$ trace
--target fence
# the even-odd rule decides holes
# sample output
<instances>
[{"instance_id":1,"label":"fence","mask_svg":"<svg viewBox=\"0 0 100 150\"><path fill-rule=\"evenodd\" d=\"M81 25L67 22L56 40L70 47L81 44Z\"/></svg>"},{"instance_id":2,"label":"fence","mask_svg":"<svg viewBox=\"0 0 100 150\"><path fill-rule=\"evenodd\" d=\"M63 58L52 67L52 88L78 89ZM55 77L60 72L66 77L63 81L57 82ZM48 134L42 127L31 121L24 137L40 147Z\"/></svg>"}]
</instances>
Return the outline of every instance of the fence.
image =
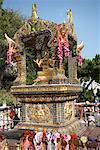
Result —
<instances>
[{"instance_id":1,"label":"fence","mask_svg":"<svg viewBox=\"0 0 100 150\"><path fill-rule=\"evenodd\" d=\"M11 129L13 126L13 119L11 119L10 114L9 116L11 109L12 111L12 107L7 106L5 107L0 107L0 131L7 130ZM13 111L16 112L14 113L18 115L18 118L20 118L20 114L21 106L16 106L18 107L13 107Z\"/></svg>"}]
</instances>

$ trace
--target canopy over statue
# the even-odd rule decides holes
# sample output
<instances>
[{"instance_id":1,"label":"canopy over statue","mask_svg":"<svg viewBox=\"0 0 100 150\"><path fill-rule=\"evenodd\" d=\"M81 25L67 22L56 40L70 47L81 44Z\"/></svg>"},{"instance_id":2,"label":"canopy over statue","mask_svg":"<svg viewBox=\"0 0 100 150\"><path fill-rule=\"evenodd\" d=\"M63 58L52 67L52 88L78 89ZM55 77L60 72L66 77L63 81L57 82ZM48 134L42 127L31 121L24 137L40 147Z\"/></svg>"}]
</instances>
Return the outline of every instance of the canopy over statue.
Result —
<instances>
[{"instance_id":1,"label":"canopy over statue","mask_svg":"<svg viewBox=\"0 0 100 150\"><path fill-rule=\"evenodd\" d=\"M74 31L74 27L72 17L72 12L70 8L67 12L67 20L65 23L59 24L40 19L37 14L37 9L36 4L32 4L32 17L26 21L24 25L15 33L14 38L15 46L13 42L14 47L14 51L11 53L7 55L9 55L13 53L17 63L18 71L18 76L13 85L26 84L27 72L28 69L26 69L27 67L26 63L27 61L27 50L34 56L33 63L37 63L39 70L39 72L37 69L37 78L32 80L34 81L32 82L38 83L42 82L51 83L77 83L79 82L77 78L77 60L80 65L82 63L82 59L80 54L81 50L83 47L83 43L81 43L81 46L77 45L77 40L76 35ZM66 78L65 74L64 63L64 59L68 59L68 73Z\"/></svg>"}]
</instances>

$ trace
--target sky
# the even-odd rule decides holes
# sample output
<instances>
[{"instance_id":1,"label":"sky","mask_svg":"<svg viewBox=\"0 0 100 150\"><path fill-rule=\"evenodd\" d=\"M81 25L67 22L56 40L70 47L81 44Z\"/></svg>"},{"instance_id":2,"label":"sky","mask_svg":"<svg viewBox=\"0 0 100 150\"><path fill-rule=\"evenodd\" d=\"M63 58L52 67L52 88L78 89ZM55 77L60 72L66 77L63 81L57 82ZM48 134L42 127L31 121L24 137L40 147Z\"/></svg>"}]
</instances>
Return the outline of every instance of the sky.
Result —
<instances>
[{"instance_id":1,"label":"sky","mask_svg":"<svg viewBox=\"0 0 100 150\"><path fill-rule=\"evenodd\" d=\"M37 4L38 16L43 19L46 20L52 21L56 23L61 23L67 20L67 16L66 13L69 8L73 9L72 10L73 16L73 21L75 29L75 31L77 35L78 42L79 44L82 40L84 43L84 47L82 51L82 56L87 59L87 58L91 59L95 57L96 54L100 54L100 0L4 0L3 8L16 10L20 12L22 15L27 17L31 17L32 7L32 3L36 3Z\"/></svg>"}]
</instances>

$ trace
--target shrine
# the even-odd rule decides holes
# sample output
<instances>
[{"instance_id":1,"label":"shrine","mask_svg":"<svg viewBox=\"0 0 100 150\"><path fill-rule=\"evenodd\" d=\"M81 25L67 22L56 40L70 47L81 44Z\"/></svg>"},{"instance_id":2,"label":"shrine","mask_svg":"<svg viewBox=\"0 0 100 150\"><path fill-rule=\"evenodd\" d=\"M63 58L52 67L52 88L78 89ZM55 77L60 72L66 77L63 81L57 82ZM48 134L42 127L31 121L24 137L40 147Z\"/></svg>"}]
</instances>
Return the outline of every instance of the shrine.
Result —
<instances>
[{"instance_id":1,"label":"shrine","mask_svg":"<svg viewBox=\"0 0 100 150\"><path fill-rule=\"evenodd\" d=\"M11 88L11 93L15 96L17 101L21 103L22 106L21 111L21 119L20 123L15 128L22 129L41 129L45 128L49 130L62 132L67 131L70 133L74 132L80 125L78 120L75 118L74 101L78 96L82 89L79 81L77 78L77 65L82 63L82 59L80 54L83 47L83 42L78 45L77 38L74 30L74 26L72 17L72 13L71 9L67 11L67 21L61 24L59 24L41 19L38 17L36 4L32 4L32 14L31 18L27 20L23 26L15 33L13 40L9 41L7 36L6 36L9 45L10 42L12 49L12 54L13 58L17 65L17 77L13 84ZM8 59L12 57L8 53Z\"/></svg>"}]
</instances>

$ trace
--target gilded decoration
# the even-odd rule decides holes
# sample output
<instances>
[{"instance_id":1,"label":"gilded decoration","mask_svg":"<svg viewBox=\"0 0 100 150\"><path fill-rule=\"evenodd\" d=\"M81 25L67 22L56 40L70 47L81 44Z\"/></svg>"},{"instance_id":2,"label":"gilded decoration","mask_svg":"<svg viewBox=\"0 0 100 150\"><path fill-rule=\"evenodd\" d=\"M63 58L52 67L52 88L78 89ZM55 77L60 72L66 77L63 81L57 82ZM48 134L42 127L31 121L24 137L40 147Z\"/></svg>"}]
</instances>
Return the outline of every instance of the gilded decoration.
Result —
<instances>
[{"instance_id":1,"label":"gilded decoration","mask_svg":"<svg viewBox=\"0 0 100 150\"><path fill-rule=\"evenodd\" d=\"M34 104L32 106L31 104L28 108L28 113L27 111L29 119L29 120L33 122L34 123L51 123L52 122L51 118L52 118L50 111L50 110L46 104L36 104L38 105Z\"/></svg>"},{"instance_id":2,"label":"gilded decoration","mask_svg":"<svg viewBox=\"0 0 100 150\"><path fill-rule=\"evenodd\" d=\"M66 80L66 83L68 83L67 76L66 78L63 63L64 58L61 58L62 60L61 59L60 61L60 57L65 57L65 52L67 55L68 45L67 37L69 33L72 34L72 22L68 22L60 24L56 24L56 23L40 19L37 14L37 8L35 4L33 4L32 7L32 17L26 21L25 20L25 24L15 33L14 38L16 44L15 45L15 52L17 52L22 55L23 50L22 46L22 42L24 45L24 49L30 49L36 53L36 58L34 58L33 63L35 63L38 65L39 71L37 71L37 78L32 81L36 84L40 82L45 82L49 83L51 80L52 78L52 82L50 83L64 83ZM58 52L59 53L58 47L60 47L59 42L61 39L61 48L62 54L64 51L64 56L60 56L59 56ZM28 67L26 67L26 72L24 71L25 72L24 75L28 73L27 72ZM22 61L20 65L26 66L24 65L26 64L22 64ZM31 59L27 57L27 61L29 59ZM40 68L42 69L40 72ZM21 71L17 73L19 74Z\"/></svg>"},{"instance_id":3,"label":"gilded decoration","mask_svg":"<svg viewBox=\"0 0 100 150\"><path fill-rule=\"evenodd\" d=\"M71 120L73 110L73 106L71 102L66 102L64 108L64 117L65 121L67 121Z\"/></svg>"},{"instance_id":4,"label":"gilded decoration","mask_svg":"<svg viewBox=\"0 0 100 150\"><path fill-rule=\"evenodd\" d=\"M81 58L80 55L81 50L84 46L78 46L77 44L77 40L76 35L74 31L74 27L72 17L72 13L71 9L67 11L67 20L61 24L59 24L45 20L39 18L37 14L37 8L36 4L32 4L32 15L30 19L26 20L23 26L16 32L14 36L13 41L14 56L17 63L18 77L15 82L15 85L19 85L32 84L32 83L37 84L45 83L50 84L71 83L75 83L79 84L79 82L77 79L77 63L79 60L81 64L82 59L77 60L79 59L77 58ZM64 60L68 58L68 72L65 76L66 69L65 71L65 64ZM32 80L29 79L31 78Z\"/></svg>"},{"instance_id":5,"label":"gilded decoration","mask_svg":"<svg viewBox=\"0 0 100 150\"><path fill-rule=\"evenodd\" d=\"M11 87L11 92L17 99L19 101L23 104L22 110L22 116L23 122L20 123L19 128L25 127L26 128L33 126L33 128L40 126L46 126L56 130L62 129L63 125L67 127L67 123L71 123L74 119L74 105L73 101L78 98L78 95L82 89L77 81L77 57L78 53L77 48L77 40L76 36L73 32L73 24L71 16L66 22L60 24L56 24L56 23L40 19L37 14L37 9L36 5L32 5L32 15L30 19L26 20L24 25L15 33L14 38L14 56L17 63L17 68L18 72L16 80L15 85ZM27 79L30 79L31 82L27 82ZM68 16L72 14L68 12ZM68 61L68 68L64 66L67 66ZM65 61L66 59L66 65Z\"/></svg>"},{"instance_id":6,"label":"gilded decoration","mask_svg":"<svg viewBox=\"0 0 100 150\"><path fill-rule=\"evenodd\" d=\"M77 86L73 84L72 86L72 84L70 85L65 84L61 85L63 84L59 84L57 85L37 85L33 86L35 85L25 86L19 86L15 87L17 86L12 86L11 91L12 92L17 92L15 93L20 92L53 92L55 91L58 92L56 91L61 92L76 91L81 91L82 89L78 84Z\"/></svg>"}]
</instances>

